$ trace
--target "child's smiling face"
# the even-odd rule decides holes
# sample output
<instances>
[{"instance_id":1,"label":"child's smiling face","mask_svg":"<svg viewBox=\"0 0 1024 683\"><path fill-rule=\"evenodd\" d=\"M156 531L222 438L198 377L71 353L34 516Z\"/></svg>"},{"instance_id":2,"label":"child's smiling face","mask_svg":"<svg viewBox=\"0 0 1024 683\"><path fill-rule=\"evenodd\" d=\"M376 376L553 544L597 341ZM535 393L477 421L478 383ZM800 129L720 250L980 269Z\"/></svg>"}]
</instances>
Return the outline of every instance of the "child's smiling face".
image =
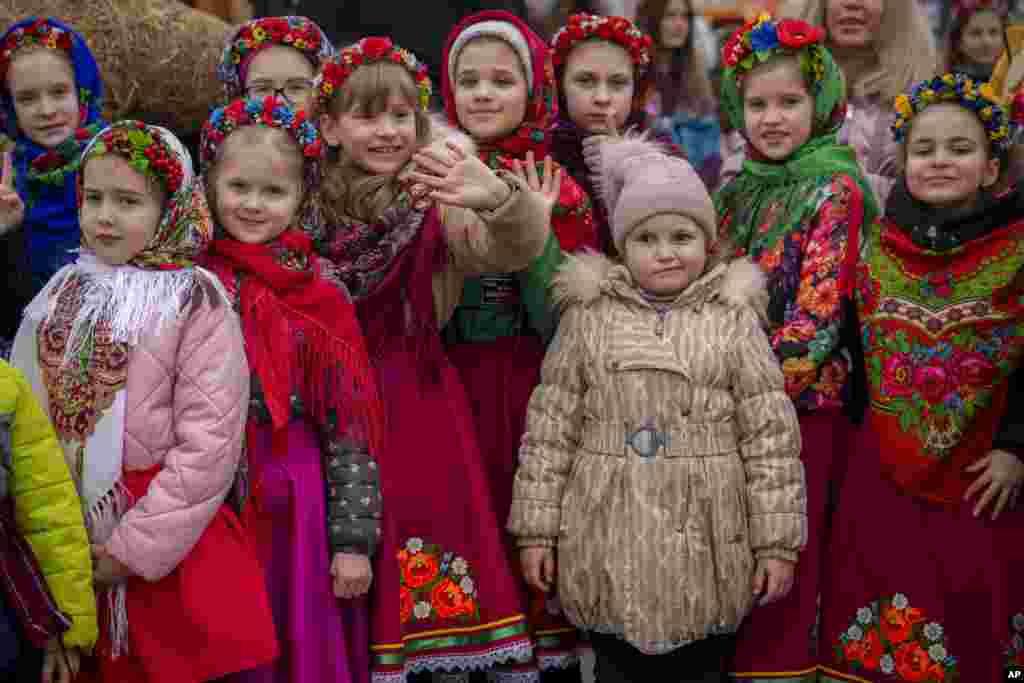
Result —
<instances>
[{"instance_id":1,"label":"child's smiling face","mask_svg":"<svg viewBox=\"0 0 1024 683\"><path fill-rule=\"evenodd\" d=\"M663 213L654 215L642 222L627 235L623 246L625 263L637 286L650 294L661 297L675 296L703 274L707 261L707 242L703 230L689 217L678 214Z\"/></svg>"},{"instance_id":2,"label":"child's smiling face","mask_svg":"<svg viewBox=\"0 0 1024 683\"><path fill-rule=\"evenodd\" d=\"M80 120L78 96L71 64L63 54L44 48L37 48L15 56L9 67L5 84L12 99L18 127L31 141L47 149L55 148L74 134Z\"/></svg>"},{"instance_id":3,"label":"child's smiling face","mask_svg":"<svg viewBox=\"0 0 1024 683\"><path fill-rule=\"evenodd\" d=\"M79 220L84 240L102 262L112 266L122 265L129 262L150 243L154 236L162 216L165 196L155 182L130 166L124 158L113 153L88 160L83 170L82 195L79 212Z\"/></svg>"},{"instance_id":4,"label":"child's smiling face","mask_svg":"<svg viewBox=\"0 0 1024 683\"><path fill-rule=\"evenodd\" d=\"M937 208L966 208L972 206L981 190L995 183L999 175L999 159L991 157L987 135L977 116L957 104L939 103L928 107L913 119L905 148L905 175L910 194L919 201Z\"/></svg>"},{"instance_id":5,"label":"child's smiling face","mask_svg":"<svg viewBox=\"0 0 1024 683\"><path fill-rule=\"evenodd\" d=\"M803 75L795 58L788 57L775 60L754 68L746 77L743 87L744 120L748 140L763 156L773 161L782 161L788 158L810 138L813 123L814 101L807 89Z\"/></svg>"}]
</instances>

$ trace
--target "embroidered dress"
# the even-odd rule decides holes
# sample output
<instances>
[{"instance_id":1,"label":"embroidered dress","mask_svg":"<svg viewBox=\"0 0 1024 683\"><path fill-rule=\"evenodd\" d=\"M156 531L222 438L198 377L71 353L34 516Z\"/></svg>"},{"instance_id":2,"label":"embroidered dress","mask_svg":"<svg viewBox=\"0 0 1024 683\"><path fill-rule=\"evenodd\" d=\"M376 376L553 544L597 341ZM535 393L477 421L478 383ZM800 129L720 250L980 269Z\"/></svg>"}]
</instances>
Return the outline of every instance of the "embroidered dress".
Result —
<instances>
[{"instance_id":1,"label":"embroidered dress","mask_svg":"<svg viewBox=\"0 0 1024 683\"><path fill-rule=\"evenodd\" d=\"M83 153L84 160L114 153L161 186L169 196L152 240L125 265L111 266L97 258L86 243L77 261L61 270L29 306L12 355L48 404L49 413L82 499L91 543L101 545L134 573L99 593L100 640L94 657L82 666L85 680L199 683L268 661L278 653L257 559L236 518L215 491L205 499L185 472L201 470L212 488L218 480L226 494L238 455L230 441L231 417L206 408L211 403L224 410L220 396L195 400L194 393L210 369L203 359L176 357L179 348L191 348L190 327L209 323L213 311L226 305L210 276L193 267L195 257L207 245L212 229L204 196L197 189L188 154L170 131L126 120L101 132ZM155 367L159 381L129 390L134 372L145 372L152 380ZM217 348L210 340L203 351L242 353L242 348ZM157 444L162 434L176 434L175 443ZM211 473L211 458L228 465ZM231 581L223 581L224 567L231 567ZM232 367L232 359L219 360L224 367Z\"/></svg>"},{"instance_id":2,"label":"embroidered dress","mask_svg":"<svg viewBox=\"0 0 1024 683\"><path fill-rule=\"evenodd\" d=\"M862 225L878 215L871 191L858 166L853 149L836 144L836 134L845 117L845 90L839 69L812 29L803 23L757 21L738 31L724 48L729 68L724 81L722 106L735 129L744 130L743 107L738 81L744 77L744 54L752 60L751 42L766 56L781 52L798 56L803 67L815 74L813 136L784 161L746 159L742 172L714 196L722 233L733 240L739 253L750 257L768 275L768 333L786 379L786 389L800 415L807 485L809 540L796 568L796 580L791 594L774 605L755 608L739 635L734 672L740 679L813 681L818 660L815 634L824 547L829 531L828 513L832 482L841 473L850 447L852 424L843 411L856 416L858 398L850 384L849 340L855 338L848 299ZM745 45L746 52L729 56L737 44ZM780 42L784 35L790 43L803 47L790 47Z\"/></svg>"},{"instance_id":3,"label":"embroidered dress","mask_svg":"<svg viewBox=\"0 0 1024 683\"><path fill-rule=\"evenodd\" d=\"M569 174L562 176L561 195L552 213L552 234L544 254L526 270L515 274L496 273L466 280L460 302L444 331L449 357L459 371L470 402L494 504L494 513L502 527L508 517L520 441L525 427L527 403L538 380L546 342L554 332L555 315L546 291L564 253L597 245L591 202ZM457 64L458 55L451 52L462 34L497 21L503 30L518 34L529 49L531 90L525 119L515 132L497 141L478 142L481 156L492 169L510 169L513 158L523 161L528 150L541 162L549 153L549 126L559 110L549 48L522 21L506 12L476 13L462 22L449 36L444 56L443 90L446 112L453 125L459 125L455 104L452 68ZM538 666L543 670L576 666L576 630L555 610L554 616L541 595L530 595L523 583L523 604L530 604ZM506 534L507 551L514 566L518 567L518 552Z\"/></svg>"},{"instance_id":4,"label":"embroidered dress","mask_svg":"<svg viewBox=\"0 0 1024 683\"><path fill-rule=\"evenodd\" d=\"M961 497L977 475L963 469L997 447L1021 455L1020 438L1005 438L1007 419L1019 426L1019 409L1009 405L1008 390L1020 396L1019 375L1024 338L1024 296L1020 275L1024 262L1024 202L1018 192L982 199L978 208L958 218L919 206L901 183L892 191L886 217L868 234L864 261L858 269L856 300L862 324L870 410L842 485L827 564L821 635L825 660L822 680L850 682L1008 680L1005 672L1024 663L1024 590L1019 579L1024 573L1024 509L1008 507L994 523L989 511L974 519L976 497L965 504Z\"/></svg>"},{"instance_id":5,"label":"embroidered dress","mask_svg":"<svg viewBox=\"0 0 1024 683\"><path fill-rule=\"evenodd\" d=\"M60 268L74 261L80 238L77 210L76 185L80 153L85 145L105 124L101 121L103 85L97 64L84 39L69 27L52 18L30 17L11 26L0 38L0 124L3 132L15 142L14 161L16 190L26 206L22 229L32 275L32 283L29 298L35 295ZM44 46L64 54L71 62L79 103L79 126L73 135L53 149L47 149L30 140L19 128L6 77L8 67L18 50L32 46Z\"/></svg>"}]
</instances>

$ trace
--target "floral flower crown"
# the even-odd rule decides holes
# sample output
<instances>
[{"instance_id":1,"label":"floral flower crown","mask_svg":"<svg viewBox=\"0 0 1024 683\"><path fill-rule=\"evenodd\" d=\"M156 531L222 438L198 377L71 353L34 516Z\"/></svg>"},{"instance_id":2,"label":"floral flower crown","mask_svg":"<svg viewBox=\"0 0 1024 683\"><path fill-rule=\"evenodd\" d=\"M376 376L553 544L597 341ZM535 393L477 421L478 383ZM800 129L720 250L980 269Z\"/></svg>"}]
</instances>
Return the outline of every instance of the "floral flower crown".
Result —
<instances>
[{"instance_id":1,"label":"floral flower crown","mask_svg":"<svg viewBox=\"0 0 1024 683\"><path fill-rule=\"evenodd\" d=\"M897 95L894 105L898 115L891 128L896 142L902 142L913 118L931 105L946 102L955 103L975 114L984 127L993 149L998 153L1006 152L1009 148L1011 140L1010 120L1006 110L996 95L991 85L986 82L980 84L964 74L947 73L919 83L907 94Z\"/></svg>"},{"instance_id":2,"label":"floral flower crown","mask_svg":"<svg viewBox=\"0 0 1024 683\"><path fill-rule=\"evenodd\" d=\"M954 0L952 8L957 19L963 20L973 13L984 10L989 10L994 12L1001 17L1005 19L1009 13L1009 8L1007 0Z\"/></svg>"},{"instance_id":3,"label":"floral flower crown","mask_svg":"<svg viewBox=\"0 0 1024 683\"><path fill-rule=\"evenodd\" d=\"M318 164L322 155L323 147L319 132L302 111L296 112L283 100L275 96L262 99L237 99L225 106L214 110L203 126L200 149L201 164L204 172L209 168L227 137L236 129L249 125L262 125L284 130L297 142L308 165Z\"/></svg>"},{"instance_id":4,"label":"floral flower crown","mask_svg":"<svg viewBox=\"0 0 1024 683\"><path fill-rule=\"evenodd\" d=\"M651 37L642 31L632 22L620 16L601 16L583 13L571 15L567 24L556 32L551 41L554 65L560 66L564 64L573 48L583 42L592 38L598 38L621 45L629 52L633 63L643 71L648 68L652 60L651 51L653 41Z\"/></svg>"},{"instance_id":5,"label":"floral flower crown","mask_svg":"<svg viewBox=\"0 0 1024 683\"><path fill-rule=\"evenodd\" d=\"M108 154L116 154L126 159L131 167L145 176L155 178L162 181L169 195L174 195L180 189L184 179L184 171L181 161L168 144L158 132L141 121L129 120L115 123L101 133L89 144L82 161L83 166L88 160Z\"/></svg>"},{"instance_id":6,"label":"floral flower crown","mask_svg":"<svg viewBox=\"0 0 1024 683\"><path fill-rule=\"evenodd\" d=\"M70 54L73 47L72 37L69 32L51 24L46 19L40 18L30 25L18 28L11 32L0 46L0 80L4 79L14 53L21 48L33 45L37 45L51 49L60 49Z\"/></svg>"},{"instance_id":7,"label":"floral flower crown","mask_svg":"<svg viewBox=\"0 0 1024 683\"><path fill-rule=\"evenodd\" d=\"M825 32L820 28L798 20L787 19L774 21L768 13L763 13L735 31L724 45L722 56L727 76L738 80L757 65L776 55L783 54L798 56L801 70L815 85L820 86L826 72L822 52L824 48Z\"/></svg>"},{"instance_id":8,"label":"floral flower crown","mask_svg":"<svg viewBox=\"0 0 1024 683\"><path fill-rule=\"evenodd\" d=\"M292 47L306 54L317 54L324 48L323 34L314 23L303 17L270 17L255 20L243 25L234 39L225 49L225 62L229 61L237 67L253 52L270 45L280 45Z\"/></svg>"},{"instance_id":9,"label":"floral flower crown","mask_svg":"<svg viewBox=\"0 0 1024 683\"><path fill-rule=\"evenodd\" d=\"M332 58L325 63L315 82L318 103L321 111L326 111L331 99L340 89L355 70L362 66L381 61L389 61L404 67L412 74L418 93L419 106L423 111L427 111L432 93L432 86L426 66L409 51L396 45L388 37L367 37L341 50L336 57Z\"/></svg>"}]
</instances>

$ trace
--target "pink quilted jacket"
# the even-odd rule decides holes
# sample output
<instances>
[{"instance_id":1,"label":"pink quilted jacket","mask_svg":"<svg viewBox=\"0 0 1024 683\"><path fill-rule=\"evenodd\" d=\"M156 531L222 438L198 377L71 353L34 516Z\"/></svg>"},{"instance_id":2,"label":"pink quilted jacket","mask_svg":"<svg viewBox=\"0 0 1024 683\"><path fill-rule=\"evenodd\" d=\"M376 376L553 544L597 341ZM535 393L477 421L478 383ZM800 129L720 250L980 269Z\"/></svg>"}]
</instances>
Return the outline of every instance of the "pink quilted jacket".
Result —
<instances>
[{"instance_id":1,"label":"pink quilted jacket","mask_svg":"<svg viewBox=\"0 0 1024 683\"><path fill-rule=\"evenodd\" d=\"M131 471L164 466L141 498L127 511L106 545L108 551L144 579L154 582L168 575L192 549L226 497L231 487L241 455L249 395L249 376L239 319L209 274L204 272L187 313L157 335L147 334L134 348L127 380L124 468Z\"/></svg>"}]
</instances>

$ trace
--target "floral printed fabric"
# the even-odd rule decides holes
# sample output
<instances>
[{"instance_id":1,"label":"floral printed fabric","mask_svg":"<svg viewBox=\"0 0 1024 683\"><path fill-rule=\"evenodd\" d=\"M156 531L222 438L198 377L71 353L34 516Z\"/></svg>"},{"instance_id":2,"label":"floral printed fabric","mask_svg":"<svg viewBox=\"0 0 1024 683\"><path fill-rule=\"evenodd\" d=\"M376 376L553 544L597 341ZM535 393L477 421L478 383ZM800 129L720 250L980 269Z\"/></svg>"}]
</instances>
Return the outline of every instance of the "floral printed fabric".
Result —
<instances>
[{"instance_id":1,"label":"floral printed fabric","mask_svg":"<svg viewBox=\"0 0 1024 683\"><path fill-rule=\"evenodd\" d=\"M1014 671L1020 671L1024 672L1024 610L1011 617L1010 624L1011 636L1009 644L1006 650L1006 668L1007 672Z\"/></svg>"},{"instance_id":2,"label":"floral printed fabric","mask_svg":"<svg viewBox=\"0 0 1024 683\"><path fill-rule=\"evenodd\" d=\"M446 552L439 546L425 543L422 538L409 538L397 555L400 568L400 603L402 623L453 620L463 623L477 623L480 619L475 582L467 561L451 552Z\"/></svg>"},{"instance_id":3,"label":"floral printed fabric","mask_svg":"<svg viewBox=\"0 0 1024 683\"><path fill-rule=\"evenodd\" d=\"M839 343L842 322L843 272L848 246L848 222L853 212L860 214L862 207L856 205L862 196L853 180L845 176L838 176L814 197L803 200L817 202L812 221L806 224L789 224L777 221L779 212L786 211L781 202L769 203L757 218L748 246L740 251L758 263L768 278L770 335L774 350L782 365L787 392L801 411L842 405L844 388L850 371L849 362L840 354ZM730 234L735 213L723 215L721 231Z\"/></svg>"},{"instance_id":4,"label":"floral printed fabric","mask_svg":"<svg viewBox=\"0 0 1024 683\"><path fill-rule=\"evenodd\" d=\"M906 595L898 593L893 596L880 599L858 609L855 619L846 630L837 637L833 645L836 660L849 666L855 672L864 670L881 673L895 680L926 683L934 681L953 683L960 681L960 674L956 657L950 654L944 628L940 623L929 620L923 610L912 607Z\"/></svg>"}]
</instances>

